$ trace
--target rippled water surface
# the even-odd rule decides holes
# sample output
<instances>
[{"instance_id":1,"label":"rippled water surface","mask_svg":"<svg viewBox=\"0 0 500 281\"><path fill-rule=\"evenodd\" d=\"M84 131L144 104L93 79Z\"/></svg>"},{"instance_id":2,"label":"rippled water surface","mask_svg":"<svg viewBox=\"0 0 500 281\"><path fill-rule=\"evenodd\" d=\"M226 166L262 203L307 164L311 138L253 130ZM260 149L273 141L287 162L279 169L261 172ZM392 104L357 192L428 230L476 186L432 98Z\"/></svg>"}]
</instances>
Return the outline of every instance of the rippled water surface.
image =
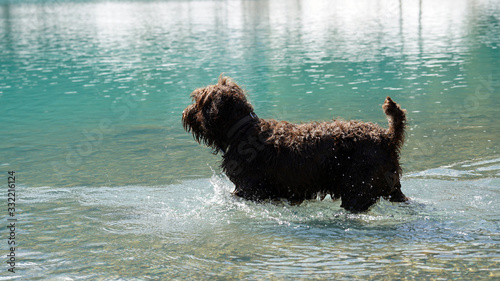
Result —
<instances>
[{"instance_id":1,"label":"rippled water surface","mask_svg":"<svg viewBox=\"0 0 500 281\"><path fill-rule=\"evenodd\" d=\"M0 1L0 184L4 186L3 205L7 205L7 171L16 171L16 274L9 273L3 255L0 279L98 280L301 279L360 280L366 279L493 280L500 279L500 122L500 2L492 1L230 1ZM413 199L409 204L393 204L382 200L365 214L350 214L329 199L292 206L285 204L258 204L231 197L232 185L218 169L219 156L196 144L191 135L183 131L180 119L182 110L190 103L189 93L196 88L215 82L222 71L245 87L259 117L300 122L340 118L375 122L387 127L381 105L388 94L408 111L409 124L406 144L402 152L404 193ZM8 253L8 231L1 231L2 253ZM6 207L2 213L4 225L9 217Z\"/></svg>"}]
</instances>

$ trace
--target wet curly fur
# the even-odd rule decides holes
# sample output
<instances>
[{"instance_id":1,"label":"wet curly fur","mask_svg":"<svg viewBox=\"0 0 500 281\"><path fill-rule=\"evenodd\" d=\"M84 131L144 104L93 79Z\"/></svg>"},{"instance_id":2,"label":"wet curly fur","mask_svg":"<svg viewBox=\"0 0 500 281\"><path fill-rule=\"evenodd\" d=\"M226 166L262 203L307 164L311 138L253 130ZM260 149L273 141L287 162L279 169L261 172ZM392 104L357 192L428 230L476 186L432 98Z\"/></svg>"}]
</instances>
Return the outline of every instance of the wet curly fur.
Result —
<instances>
[{"instance_id":1,"label":"wet curly fur","mask_svg":"<svg viewBox=\"0 0 500 281\"><path fill-rule=\"evenodd\" d=\"M189 105L183 112L182 119L185 130L191 132L196 140L214 149L214 153L223 152L221 167L228 177L235 185L234 194L243 198L257 201L286 199L292 204L299 204L305 200L317 198L323 199L328 193L334 199L341 199L341 207L354 212L366 211L381 197L394 202L404 202L409 199L401 192L400 176L402 172L399 162L400 150L404 141L404 133L406 122L405 112L390 97L386 98L383 109L389 120L389 130L372 123L335 120L328 122L314 122L302 124L293 124L272 119L262 119L257 117L243 90L231 79L221 75L217 84L197 89L191 95L194 104Z\"/></svg>"}]
</instances>

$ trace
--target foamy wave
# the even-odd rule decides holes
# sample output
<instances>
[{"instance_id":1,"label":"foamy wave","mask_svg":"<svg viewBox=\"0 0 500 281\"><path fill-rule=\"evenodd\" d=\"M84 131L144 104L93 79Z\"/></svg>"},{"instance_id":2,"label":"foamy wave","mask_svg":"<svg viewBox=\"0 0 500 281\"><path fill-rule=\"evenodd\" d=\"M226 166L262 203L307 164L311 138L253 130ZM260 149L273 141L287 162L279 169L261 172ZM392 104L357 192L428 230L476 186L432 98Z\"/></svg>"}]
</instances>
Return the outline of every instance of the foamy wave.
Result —
<instances>
[{"instance_id":1,"label":"foamy wave","mask_svg":"<svg viewBox=\"0 0 500 281\"><path fill-rule=\"evenodd\" d=\"M489 178L495 178L500 176L500 158L496 157L491 159L481 160L474 160L466 161L436 168L434 168L423 171L405 175L406 178L432 178L455 179L466 179Z\"/></svg>"}]
</instances>

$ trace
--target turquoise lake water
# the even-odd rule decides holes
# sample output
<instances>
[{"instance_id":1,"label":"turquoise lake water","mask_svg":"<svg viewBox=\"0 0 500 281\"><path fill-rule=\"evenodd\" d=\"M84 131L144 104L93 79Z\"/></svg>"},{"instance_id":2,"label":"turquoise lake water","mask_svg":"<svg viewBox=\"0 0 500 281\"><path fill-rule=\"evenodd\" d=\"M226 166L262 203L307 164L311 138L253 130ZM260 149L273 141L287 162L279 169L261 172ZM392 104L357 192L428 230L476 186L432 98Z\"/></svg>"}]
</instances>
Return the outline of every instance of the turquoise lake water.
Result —
<instances>
[{"instance_id":1,"label":"turquoise lake water","mask_svg":"<svg viewBox=\"0 0 500 281\"><path fill-rule=\"evenodd\" d=\"M499 280L500 271L500 2L491 0L465 1L275 1L8 1L0 0L0 175L3 225L8 225L8 171L16 171L16 273L7 272L8 230L1 230L1 280L201 280L275 280L306 279L333 280L416 280ZM299 206L258 204L231 197L232 185L218 170L219 158L193 140L182 128L181 114L195 88L215 83L222 72L232 77L246 89L259 117L299 122L337 118L364 120L388 126L380 106L388 95L408 111L409 126L401 160L404 171L401 190L413 200L408 204L393 204L382 200L365 214L351 214L340 208L340 203L329 200L306 202Z\"/></svg>"}]
</instances>

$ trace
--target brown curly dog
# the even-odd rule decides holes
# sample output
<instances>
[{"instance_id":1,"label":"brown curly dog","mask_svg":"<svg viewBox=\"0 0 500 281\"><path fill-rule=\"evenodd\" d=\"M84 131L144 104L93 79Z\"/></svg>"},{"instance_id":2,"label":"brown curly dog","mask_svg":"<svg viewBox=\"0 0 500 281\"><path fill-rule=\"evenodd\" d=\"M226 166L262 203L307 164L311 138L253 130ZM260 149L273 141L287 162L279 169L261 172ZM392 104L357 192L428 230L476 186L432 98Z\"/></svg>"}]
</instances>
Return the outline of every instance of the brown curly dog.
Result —
<instances>
[{"instance_id":1,"label":"brown curly dog","mask_svg":"<svg viewBox=\"0 0 500 281\"><path fill-rule=\"evenodd\" d=\"M404 139L404 133L406 122L405 111L387 96L383 109L389 120L389 129L385 129L375 124L356 121L348 121L334 120L330 122L315 122L303 124L293 124L283 121L259 118L255 115L253 107L247 100L245 93L234 81L221 75L217 84L197 89L191 95L194 104L190 105L183 111L182 119L185 130L192 133L196 141L223 153L221 167L228 177L235 185L234 194L243 198L257 201L286 199L292 204L299 204L305 200L318 198L323 199L328 193L334 199L341 199L341 207L354 212L366 211L381 197L394 202L404 202L409 200L401 191L400 177L402 172L399 162L399 155Z\"/></svg>"}]
</instances>

